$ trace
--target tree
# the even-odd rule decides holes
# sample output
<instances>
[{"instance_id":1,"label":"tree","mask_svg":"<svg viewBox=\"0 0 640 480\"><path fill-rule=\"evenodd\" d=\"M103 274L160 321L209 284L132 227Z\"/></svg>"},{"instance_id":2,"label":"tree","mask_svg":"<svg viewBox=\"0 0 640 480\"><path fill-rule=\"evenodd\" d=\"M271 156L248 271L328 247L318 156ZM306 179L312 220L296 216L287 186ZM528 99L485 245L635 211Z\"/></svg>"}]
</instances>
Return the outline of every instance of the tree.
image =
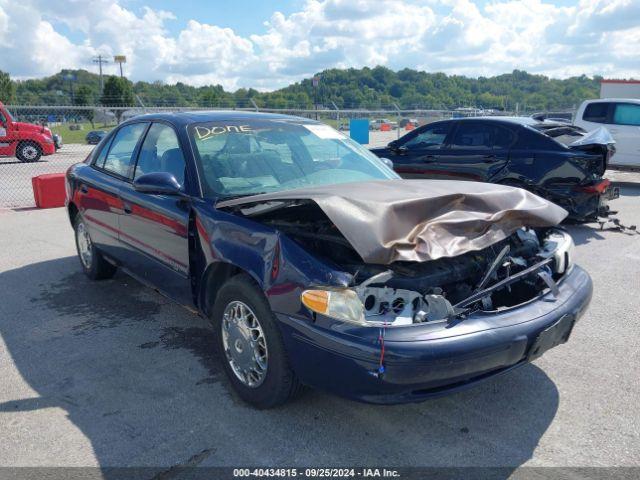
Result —
<instances>
[{"instance_id":1,"label":"tree","mask_svg":"<svg viewBox=\"0 0 640 480\"><path fill-rule=\"evenodd\" d=\"M89 86L85 85L81 85L75 93L74 100L74 105L81 106L88 106L93 105L93 94L92 90ZM95 113L93 109L88 109L83 112L83 116L89 120L92 125L92 128L95 128L94 121L94 113Z\"/></svg>"},{"instance_id":2,"label":"tree","mask_svg":"<svg viewBox=\"0 0 640 480\"><path fill-rule=\"evenodd\" d=\"M126 79L115 76L109 76L106 81L101 99L101 105L116 107L132 106L134 102L133 90L130 82ZM124 110L114 108L113 111L116 117L119 124Z\"/></svg>"},{"instance_id":3,"label":"tree","mask_svg":"<svg viewBox=\"0 0 640 480\"><path fill-rule=\"evenodd\" d=\"M0 101L6 104L12 103L15 93L15 86L11 80L9 74L4 72L0 70Z\"/></svg>"}]
</instances>

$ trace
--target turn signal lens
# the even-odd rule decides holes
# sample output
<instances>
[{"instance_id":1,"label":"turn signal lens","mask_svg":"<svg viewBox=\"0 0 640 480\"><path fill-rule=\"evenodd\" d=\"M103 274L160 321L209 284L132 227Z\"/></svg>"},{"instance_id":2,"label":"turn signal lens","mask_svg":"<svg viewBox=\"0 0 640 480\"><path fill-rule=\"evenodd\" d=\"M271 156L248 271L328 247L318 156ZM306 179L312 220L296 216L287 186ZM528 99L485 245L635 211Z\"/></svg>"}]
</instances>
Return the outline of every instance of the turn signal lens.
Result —
<instances>
[{"instance_id":1,"label":"turn signal lens","mask_svg":"<svg viewBox=\"0 0 640 480\"><path fill-rule=\"evenodd\" d=\"M338 289L332 290L329 289L325 290L306 290L301 295L301 300L304 305L313 311L336 319L361 325L367 325L364 316L364 308L361 301L355 291L348 289Z\"/></svg>"},{"instance_id":2,"label":"turn signal lens","mask_svg":"<svg viewBox=\"0 0 640 480\"><path fill-rule=\"evenodd\" d=\"M307 290L302 293L302 303L310 309L315 312L323 314L326 314L328 310L329 300L329 292L322 290Z\"/></svg>"}]
</instances>

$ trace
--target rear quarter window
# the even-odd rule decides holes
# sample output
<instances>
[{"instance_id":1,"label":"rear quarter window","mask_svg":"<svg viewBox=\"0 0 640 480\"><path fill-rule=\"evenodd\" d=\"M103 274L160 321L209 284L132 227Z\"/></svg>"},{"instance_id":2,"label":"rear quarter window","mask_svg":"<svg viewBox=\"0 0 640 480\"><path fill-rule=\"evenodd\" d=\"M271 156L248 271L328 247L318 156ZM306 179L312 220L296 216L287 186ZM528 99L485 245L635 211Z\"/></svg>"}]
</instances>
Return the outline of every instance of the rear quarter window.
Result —
<instances>
[{"instance_id":1,"label":"rear quarter window","mask_svg":"<svg viewBox=\"0 0 640 480\"><path fill-rule=\"evenodd\" d=\"M106 157L113 137L112 137L103 142L100 146L100 144L95 148L100 150L94 156L94 160L92 164L100 168L103 168Z\"/></svg>"},{"instance_id":2,"label":"rear quarter window","mask_svg":"<svg viewBox=\"0 0 640 480\"><path fill-rule=\"evenodd\" d=\"M583 115L582 120L597 123L607 123L607 120L610 103L604 102L596 102L588 105L585 109Z\"/></svg>"},{"instance_id":3,"label":"rear quarter window","mask_svg":"<svg viewBox=\"0 0 640 480\"><path fill-rule=\"evenodd\" d=\"M532 127L524 125L518 130L517 141L514 147L515 149L530 150L557 150L563 148L559 143L538 131Z\"/></svg>"}]
</instances>

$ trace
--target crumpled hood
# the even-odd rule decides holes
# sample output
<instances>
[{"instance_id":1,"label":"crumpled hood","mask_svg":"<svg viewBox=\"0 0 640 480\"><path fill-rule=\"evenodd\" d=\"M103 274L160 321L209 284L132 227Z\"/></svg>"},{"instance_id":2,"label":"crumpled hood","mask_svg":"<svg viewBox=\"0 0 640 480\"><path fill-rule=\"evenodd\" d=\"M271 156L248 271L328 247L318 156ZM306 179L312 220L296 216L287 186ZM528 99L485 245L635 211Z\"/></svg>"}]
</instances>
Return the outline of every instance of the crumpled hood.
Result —
<instances>
[{"instance_id":1,"label":"crumpled hood","mask_svg":"<svg viewBox=\"0 0 640 480\"><path fill-rule=\"evenodd\" d=\"M507 237L521 227L544 227L557 225L568 215L565 209L522 189L500 185L473 182L438 180L403 180L399 179L327 185L245 197L220 202L215 206L219 208L294 200L312 200L320 207L366 263L389 264L395 261L415 261L420 262L455 256L485 248Z\"/></svg>"}]
</instances>

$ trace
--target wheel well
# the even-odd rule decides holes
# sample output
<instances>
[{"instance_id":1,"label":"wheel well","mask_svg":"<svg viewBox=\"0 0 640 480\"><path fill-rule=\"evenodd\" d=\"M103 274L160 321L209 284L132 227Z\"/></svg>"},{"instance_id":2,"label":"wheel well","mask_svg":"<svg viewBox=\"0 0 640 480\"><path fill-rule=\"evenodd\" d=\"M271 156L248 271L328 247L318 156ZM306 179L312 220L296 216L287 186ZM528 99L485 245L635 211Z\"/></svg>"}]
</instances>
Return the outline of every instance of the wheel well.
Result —
<instances>
[{"instance_id":1,"label":"wheel well","mask_svg":"<svg viewBox=\"0 0 640 480\"><path fill-rule=\"evenodd\" d=\"M72 226L75 224L75 220L77 216L78 212L78 208L76 206L73 202L69 202L68 207L68 213L70 221Z\"/></svg>"},{"instance_id":2,"label":"wheel well","mask_svg":"<svg viewBox=\"0 0 640 480\"><path fill-rule=\"evenodd\" d=\"M231 278L239 274L246 273L240 268L234 265L223 262L215 262L207 267L200 285L199 294L201 309L207 316L209 315L218 292L224 283Z\"/></svg>"}]
</instances>

